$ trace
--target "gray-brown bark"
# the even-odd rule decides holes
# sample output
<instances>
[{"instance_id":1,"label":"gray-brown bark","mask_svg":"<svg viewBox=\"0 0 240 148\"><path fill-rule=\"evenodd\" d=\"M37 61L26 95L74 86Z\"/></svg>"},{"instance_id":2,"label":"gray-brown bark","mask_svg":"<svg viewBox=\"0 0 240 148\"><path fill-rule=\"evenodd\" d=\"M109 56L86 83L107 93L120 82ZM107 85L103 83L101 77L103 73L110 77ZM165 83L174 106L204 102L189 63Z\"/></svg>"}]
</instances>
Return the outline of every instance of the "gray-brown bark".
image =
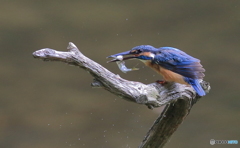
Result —
<instances>
[{"instance_id":1,"label":"gray-brown bark","mask_svg":"<svg viewBox=\"0 0 240 148\"><path fill-rule=\"evenodd\" d=\"M192 106L198 99L195 92L192 87L176 83L170 83L166 85L162 86L161 84L155 83L149 84L147 85L140 82L129 81L121 78L120 76L115 74L83 55L74 44L70 42L68 48L68 52L57 51L52 49L47 48L36 51L33 54L34 58L41 59L45 61L61 61L66 63L72 65L78 66L89 72L94 78L94 79L91 85L93 87L99 87L103 88L116 95L126 100L134 102L140 104L145 104L151 109L162 106L167 104L164 110L155 122L149 131L141 144L138 148L161 148L168 141L170 137L177 128L182 122L189 112ZM202 80L201 84L207 93L210 89L210 84Z\"/></svg>"}]
</instances>

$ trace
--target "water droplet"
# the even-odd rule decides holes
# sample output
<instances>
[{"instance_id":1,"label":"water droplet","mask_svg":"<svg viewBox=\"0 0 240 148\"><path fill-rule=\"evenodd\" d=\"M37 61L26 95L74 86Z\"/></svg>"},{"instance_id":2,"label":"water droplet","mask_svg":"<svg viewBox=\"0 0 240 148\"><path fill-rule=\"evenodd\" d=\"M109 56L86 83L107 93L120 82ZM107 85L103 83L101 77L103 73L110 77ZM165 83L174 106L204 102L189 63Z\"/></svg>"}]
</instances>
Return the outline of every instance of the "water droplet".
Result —
<instances>
[{"instance_id":1,"label":"water droplet","mask_svg":"<svg viewBox=\"0 0 240 148\"><path fill-rule=\"evenodd\" d=\"M80 138L77 139L80 140Z\"/></svg>"},{"instance_id":2,"label":"water droplet","mask_svg":"<svg viewBox=\"0 0 240 148\"><path fill-rule=\"evenodd\" d=\"M128 19L129 18L126 18L126 22Z\"/></svg>"}]
</instances>

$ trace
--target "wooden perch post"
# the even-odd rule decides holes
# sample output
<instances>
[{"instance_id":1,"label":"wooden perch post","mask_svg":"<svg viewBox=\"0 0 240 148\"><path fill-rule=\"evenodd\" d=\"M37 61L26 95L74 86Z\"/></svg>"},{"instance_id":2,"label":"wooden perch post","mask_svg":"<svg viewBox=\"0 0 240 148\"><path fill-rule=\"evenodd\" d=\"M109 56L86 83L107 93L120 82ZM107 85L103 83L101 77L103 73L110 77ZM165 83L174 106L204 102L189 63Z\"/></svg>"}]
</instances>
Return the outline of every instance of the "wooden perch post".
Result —
<instances>
[{"instance_id":1,"label":"wooden perch post","mask_svg":"<svg viewBox=\"0 0 240 148\"><path fill-rule=\"evenodd\" d=\"M126 80L115 74L111 72L97 63L83 55L74 44L70 42L67 48L70 51L66 52L58 51L51 49L47 48L38 50L33 53L34 58L41 59L45 61L61 61L71 65L78 66L89 72L94 78L94 79L91 85L93 87L99 87L103 88L116 95L126 100L140 104L143 104L147 106L151 109L165 105L166 105L163 111L154 123L150 129L139 147L140 148L162 148L168 141L171 136L189 113L193 104L200 98L195 92L192 87L176 83L170 83L163 86L157 83L152 83L147 85L140 82L130 81ZM208 93L210 89L210 85L208 82L202 81L201 84L203 88Z\"/></svg>"}]
</instances>

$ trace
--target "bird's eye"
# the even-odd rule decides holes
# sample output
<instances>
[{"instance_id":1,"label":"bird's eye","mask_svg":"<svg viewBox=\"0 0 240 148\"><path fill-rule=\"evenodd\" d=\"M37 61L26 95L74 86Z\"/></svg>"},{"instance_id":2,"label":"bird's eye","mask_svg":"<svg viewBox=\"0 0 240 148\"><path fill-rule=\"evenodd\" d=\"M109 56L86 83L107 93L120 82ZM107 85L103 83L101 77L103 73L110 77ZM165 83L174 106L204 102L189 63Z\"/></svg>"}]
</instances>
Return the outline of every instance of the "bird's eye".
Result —
<instances>
[{"instance_id":1,"label":"bird's eye","mask_svg":"<svg viewBox=\"0 0 240 148\"><path fill-rule=\"evenodd\" d=\"M140 49L135 50L131 51L132 54L138 54L142 52Z\"/></svg>"}]
</instances>

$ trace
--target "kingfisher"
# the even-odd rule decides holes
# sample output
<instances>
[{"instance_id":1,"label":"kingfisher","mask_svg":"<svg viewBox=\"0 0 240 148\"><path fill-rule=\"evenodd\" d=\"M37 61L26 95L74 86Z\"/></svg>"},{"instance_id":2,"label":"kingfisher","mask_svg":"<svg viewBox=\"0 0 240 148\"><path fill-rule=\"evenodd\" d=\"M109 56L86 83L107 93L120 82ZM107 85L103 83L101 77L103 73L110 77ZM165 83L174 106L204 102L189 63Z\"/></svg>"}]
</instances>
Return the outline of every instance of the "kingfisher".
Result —
<instances>
[{"instance_id":1,"label":"kingfisher","mask_svg":"<svg viewBox=\"0 0 240 148\"><path fill-rule=\"evenodd\" d=\"M167 83L168 82L176 82L181 84L190 85L191 85L199 96L203 96L206 95L205 91L204 91L199 82L200 79L203 79L205 70L201 64L200 65L200 60L191 56L184 52L179 49L172 47L164 47L156 48L150 45L142 45L132 48L131 50L115 54L108 57L109 58L116 58L112 60L109 62L114 62L121 61L115 57L122 56L124 57L121 60L137 59L143 62L145 65L150 67L163 77L164 81L156 81L163 85Z\"/></svg>"}]
</instances>

